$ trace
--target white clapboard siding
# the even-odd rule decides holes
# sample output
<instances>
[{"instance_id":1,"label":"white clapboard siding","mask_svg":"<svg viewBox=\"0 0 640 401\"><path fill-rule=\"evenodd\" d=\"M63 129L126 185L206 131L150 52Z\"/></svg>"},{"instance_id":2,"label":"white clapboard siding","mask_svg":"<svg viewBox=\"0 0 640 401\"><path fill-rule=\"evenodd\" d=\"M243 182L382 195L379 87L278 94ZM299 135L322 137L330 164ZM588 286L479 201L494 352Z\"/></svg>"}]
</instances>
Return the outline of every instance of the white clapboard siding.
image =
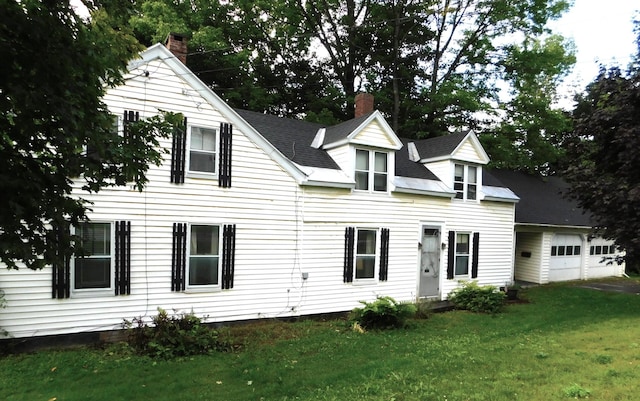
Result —
<instances>
[{"instance_id":1,"label":"white clapboard siding","mask_svg":"<svg viewBox=\"0 0 640 401\"><path fill-rule=\"evenodd\" d=\"M539 232L520 232L516 234L517 238L517 242L515 256L515 278L518 280L535 283L541 283L541 270L543 255L543 251L542 242L543 234ZM522 256L522 252L530 253L531 257Z\"/></svg>"},{"instance_id":2,"label":"white clapboard siding","mask_svg":"<svg viewBox=\"0 0 640 401\"><path fill-rule=\"evenodd\" d=\"M476 147L471 140L467 137L452 155L453 159L461 160L467 162L483 164L485 163L483 156Z\"/></svg>"},{"instance_id":3,"label":"white clapboard siding","mask_svg":"<svg viewBox=\"0 0 640 401\"><path fill-rule=\"evenodd\" d=\"M353 142L359 144L365 144L370 147L377 147L387 149L394 148L395 144L391 137L376 120L373 120L368 124L353 138Z\"/></svg>"}]
</instances>

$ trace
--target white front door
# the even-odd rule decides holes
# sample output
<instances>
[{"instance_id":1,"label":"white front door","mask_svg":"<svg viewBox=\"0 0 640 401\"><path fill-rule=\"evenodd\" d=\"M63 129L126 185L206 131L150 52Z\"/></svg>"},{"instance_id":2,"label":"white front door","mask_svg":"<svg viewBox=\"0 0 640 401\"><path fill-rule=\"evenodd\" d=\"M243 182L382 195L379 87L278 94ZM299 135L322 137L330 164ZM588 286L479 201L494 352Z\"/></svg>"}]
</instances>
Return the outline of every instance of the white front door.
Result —
<instances>
[{"instance_id":1,"label":"white front door","mask_svg":"<svg viewBox=\"0 0 640 401\"><path fill-rule=\"evenodd\" d=\"M420 244L421 248L420 265L419 297L438 297L440 294L440 246L441 242L440 237L440 228L434 227L423 226L421 240Z\"/></svg>"}]
</instances>

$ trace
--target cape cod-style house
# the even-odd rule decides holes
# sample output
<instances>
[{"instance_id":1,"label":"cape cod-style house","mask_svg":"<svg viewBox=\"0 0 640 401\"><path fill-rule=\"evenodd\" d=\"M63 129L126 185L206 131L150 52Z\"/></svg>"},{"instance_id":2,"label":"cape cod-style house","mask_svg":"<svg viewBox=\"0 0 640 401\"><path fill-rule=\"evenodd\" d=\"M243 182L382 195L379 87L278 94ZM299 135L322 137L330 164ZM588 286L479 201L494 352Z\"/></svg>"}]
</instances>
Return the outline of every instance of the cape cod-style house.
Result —
<instances>
[{"instance_id":1,"label":"cape cod-style house","mask_svg":"<svg viewBox=\"0 0 640 401\"><path fill-rule=\"evenodd\" d=\"M125 84L109 90L104 101L117 118L120 133L131 120L153 116L163 109L185 115L184 129L160 144L169 151L160 167L150 166L148 184L141 193L131 187L108 188L96 194L83 193L78 185L76 195L93 202L89 223L75 229L92 253L87 257L72 257L66 264L37 271L0 269L0 285L8 304L0 312L0 326L15 338L104 332L121 328L123 319L156 315L158 306L169 311L192 311L212 323L347 311L380 295L410 302L419 298L443 299L465 279L501 286L513 279L515 238L514 221L518 196L499 181L485 181L488 158L474 133L462 132L434 139L414 141L399 139L365 93L357 96L355 118L331 127L232 108L196 77L174 53L158 43L141 53L141 58L131 62ZM184 45L178 37L171 36L168 44Z\"/></svg>"}]
</instances>

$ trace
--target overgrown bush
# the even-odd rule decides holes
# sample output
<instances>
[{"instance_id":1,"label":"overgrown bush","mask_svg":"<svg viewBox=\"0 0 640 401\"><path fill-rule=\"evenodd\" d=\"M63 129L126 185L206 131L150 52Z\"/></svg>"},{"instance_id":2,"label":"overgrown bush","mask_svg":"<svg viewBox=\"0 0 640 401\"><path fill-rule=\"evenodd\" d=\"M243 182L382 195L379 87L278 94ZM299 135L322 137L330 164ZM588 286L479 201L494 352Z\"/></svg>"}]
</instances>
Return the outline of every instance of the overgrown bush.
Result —
<instances>
[{"instance_id":1,"label":"overgrown bush","mask_svg":"<svg viewBox=\"0 0 640 401\"><path fill-rule=\"evenodd\" d=\"M360 301L365 306L361 308L355 308L352 312L350 317L352 321L357 322L362 328L369 329L379 329L400 328L406 326L407 319L414 316L418 310L413 303L399 302L395 301L393 298L385 296L386 297L379 297L373 302Z\"/></svg>"},{"instance_id":2,"label":"overgrown bush","mask_svg":"<svg viewBox=\"0 0 640 401\"><path fill-rule=\"evenodd\" d=\"M135 318L131 321L125 320L124 325L128 332L127 337L128 343L137 353L158 358L169 358L199 354L204 354L219 350L225 350L229 348L226 343L220 340L218 331L206 327L194 313L180 313L174 316L169 315L164 309L158 307L158 314L151 318L151 325L142 318Z\"/></svg>"},{"instance_id":3,"label":"overgrown bush","mask_svg":"<svg viewBox=\"0 0 640 401\"><path fill-rule=\"evenodd\" d=\"M448 299L454 304L456 308L472 311L472 312L489 313L493 314L501 312L505 303L505 294L496 287L491 285L479 286L476 281L462 282L462 287L457 288L451 292Z\"/></svg>"}]
</instances>

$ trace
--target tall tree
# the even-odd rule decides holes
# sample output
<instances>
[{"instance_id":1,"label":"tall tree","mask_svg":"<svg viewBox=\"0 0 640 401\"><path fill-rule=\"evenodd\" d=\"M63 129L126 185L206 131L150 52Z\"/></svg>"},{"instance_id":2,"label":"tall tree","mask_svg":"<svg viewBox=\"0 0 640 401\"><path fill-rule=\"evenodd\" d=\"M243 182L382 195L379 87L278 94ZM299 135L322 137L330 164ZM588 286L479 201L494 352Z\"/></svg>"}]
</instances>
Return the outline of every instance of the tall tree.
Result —
<instances>
[{"instance_id":1,"label":"tall tree","mask_svg":"<svg viewBox=\"0 0 640 401\"><path fill-rule=\"evenodd\" d=\"M123 24L127 10L126 2L111 1L109 8L94 9L90 23L77 16L67 1L4 0L0 30L0 59L7 61L0 64L0 161L0 260L11 268L17 268L20 261L33 270L61 259L56 250L74 251L74 245L68 231L55 229L86 220L87 203L72 194L74 184L70 177L82 177L77 179L86 191L96 191L106 186L132 183L140 189L146 182L145 172L149 162L160 162L161 156L155 148L157 141L154 127L164 125L160 120L139 126L134 136L123 138L112 134L113 118L101 100L106 88L120 83L128 60L138 53L139 45ZM86 148L92 149L93 157L88 157Z\"/></svg>"},{"instance_id":2,"label":"tall tree","mask_svg":"<svg viewBox=\"0 0 640 401\"><path fill-rule=\"evenodd\" d=\"M571 130L571 117L569 113L559 108L552 107L557 97L557 86L575 62L575 58L572 52L567 52L568 46L560 36L550 36L543 40L527 39L520 45L514 45L509 48L508 55L503 62L507 81L511 87L508 100L500 105L502 117L494 129L484 133L480 138L491 158L494 167L520 170L545 175L554 174L564 159L563 140Z\"/></svg>"},{"instance_id":3,"label":"tall tree","mask_svg":"<svg viewBox=\"0 0 640 401\"><path fill-rule=\"evenodd\" d=\"M580 97L574 113L575 123L575 134L568 148L571 163L565 174L572 187L572 193L581 206L593 213L597 223L597 228L607 237L615 240L618 245L625 249L628 260L633 263L633 269L638 270L640 251L640 176L637 172L640 168L640 77L640 34L637 39L639 52L629 70L625 73L618 68L602 69L595 81L588 86L585 94Z\"/></svg>"}]
</instances>

